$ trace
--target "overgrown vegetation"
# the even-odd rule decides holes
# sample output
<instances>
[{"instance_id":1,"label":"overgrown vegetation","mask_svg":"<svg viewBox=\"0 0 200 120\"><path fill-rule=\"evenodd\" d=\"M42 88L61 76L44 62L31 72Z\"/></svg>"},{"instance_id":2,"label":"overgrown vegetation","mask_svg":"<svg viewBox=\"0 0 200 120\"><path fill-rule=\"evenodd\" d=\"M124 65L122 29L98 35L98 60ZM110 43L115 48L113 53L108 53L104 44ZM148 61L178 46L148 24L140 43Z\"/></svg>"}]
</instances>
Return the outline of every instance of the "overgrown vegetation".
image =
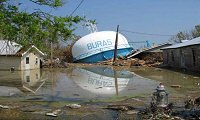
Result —
<instances>
[{"instance_id":1,"label":"overgrown vegetation","mask_svg":"<svg viewBox=\"0 0 200 120\"><path fill-rule=\"evenodd\" d=\"M33 44L43 51L47 53L49 53L50 43L58 44L60 40L65 41L71 39L73 39L77 36L73 33L76 29L78 24L82 24L89 21L90 22L95 23L95 21L91 20L87 20L86 17L76 16L67 16L63 17L59 16L55 16L42 10L38 9L33 10L33 12L27 12L24 10L20 9L24 3L24 1L6 0L0 0L0 38L6 40L12 41L22 45L23 46L28 46L31 44ZM55 9L59 7L62 7L64 4L63 0L28 0L34 4L36 4L39 6L45 6L50 8Z\"/></svg>"}]
</instances>

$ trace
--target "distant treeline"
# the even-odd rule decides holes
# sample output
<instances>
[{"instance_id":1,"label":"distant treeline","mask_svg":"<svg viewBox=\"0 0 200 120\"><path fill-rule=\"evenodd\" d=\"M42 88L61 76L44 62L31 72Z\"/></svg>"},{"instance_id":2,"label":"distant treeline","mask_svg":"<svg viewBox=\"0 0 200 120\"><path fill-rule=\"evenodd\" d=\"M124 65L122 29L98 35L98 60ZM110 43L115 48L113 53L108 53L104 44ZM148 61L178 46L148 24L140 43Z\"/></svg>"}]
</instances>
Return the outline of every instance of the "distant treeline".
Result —
<instances>
[{"instance_id":1,"label":"distant treeline","mask_svg":"<svg viewBox=\"0 0 200 120\"><path fill-rule=\"evenodd\" d=\"M183 40L190 40L195 38L200 37L200 25L196 25L191 31L182 31L178 33L170 39L171 41L180 43L182 39Z\"/></svg>"}]
</instances>

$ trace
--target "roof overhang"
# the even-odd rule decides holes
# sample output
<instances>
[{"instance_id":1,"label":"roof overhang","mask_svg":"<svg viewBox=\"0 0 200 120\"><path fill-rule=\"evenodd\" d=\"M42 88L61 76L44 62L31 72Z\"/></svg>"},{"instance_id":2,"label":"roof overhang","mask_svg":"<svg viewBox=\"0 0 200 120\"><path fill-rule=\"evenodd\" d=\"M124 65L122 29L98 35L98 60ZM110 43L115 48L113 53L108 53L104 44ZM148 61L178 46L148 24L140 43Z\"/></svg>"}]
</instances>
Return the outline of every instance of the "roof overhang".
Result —
<instances>
[{"instance_id":1,"label":"roof overhang","mask_svg":"<svg viewBox=\"0 0 200 120\"><path fill-rule=\"evenodd\" d=\"M46 55L36 47L33 45L26 51L27 52L22 53L22 56L28 53L31 49L34 49L42 56Z\"/></svg>"},{"instance_id":2,"label":"roof overhang","mask_svg":"<svg viewBox=\"0 0 200 120\"><path fill-rule=\"evenodd\" d=\"M162 49L162 50L173 49L175 49L185 47L196 45L200 45L200 37L196 37L198 38L195 38L191 40L181 43L179 43L163 48Z\"/></svg>"}]
</instances>

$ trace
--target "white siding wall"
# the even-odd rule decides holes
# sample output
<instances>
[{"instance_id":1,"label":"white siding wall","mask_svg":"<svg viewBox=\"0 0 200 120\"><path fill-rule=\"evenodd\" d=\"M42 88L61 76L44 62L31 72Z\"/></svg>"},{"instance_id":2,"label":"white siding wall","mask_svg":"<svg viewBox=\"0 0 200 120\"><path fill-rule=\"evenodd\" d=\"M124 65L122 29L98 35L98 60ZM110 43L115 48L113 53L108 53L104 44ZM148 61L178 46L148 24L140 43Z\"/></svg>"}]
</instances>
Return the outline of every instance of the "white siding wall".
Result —
<instances>
[{"instance_id":1,"label":"white siding wall","mask_svg":"<svg viewBox=\"0 0 200 120\"><path fill-rule=\"evenodd\" d=\"M39 69L40 67L40 59L41 59L39 54L37 52L33 51L31 52L29 52L24 55L21 59L21 66L22 70L26 70L26 57L29 57L29 61L30 69ZM36 59L37 57L37 61L36 63Z\"/></svg>"},{"instance_id":2,"label":"white siding wall","mask_svg":"<svg viewBox=\"0 0 200 120\"><path fill-rule=\"evenodd\" d=\"M14 67L16 71L17 70L20 70L21 68L21 57L11 56L0 56L0 69L3 70L10 70L10 68Z\"/></svg>"}]
</instances>

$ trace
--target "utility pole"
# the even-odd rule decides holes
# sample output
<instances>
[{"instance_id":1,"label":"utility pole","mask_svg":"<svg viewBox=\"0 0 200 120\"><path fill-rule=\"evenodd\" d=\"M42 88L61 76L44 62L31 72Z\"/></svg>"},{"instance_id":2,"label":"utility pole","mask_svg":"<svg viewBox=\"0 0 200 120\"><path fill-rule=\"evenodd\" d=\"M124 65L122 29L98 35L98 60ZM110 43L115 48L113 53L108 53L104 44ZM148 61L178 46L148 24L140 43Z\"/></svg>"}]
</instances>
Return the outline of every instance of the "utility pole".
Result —
<instances>
[{"instance_id":1,"label":"utility pole","mask_svg":"<svg viewBox=\"0 0 200 120\"><path fill-rule=\"evenodd\" d=\"M51 40L51 68L53 68L53 44Z\"/></svg>"},{"instance_id":2,"label":"utility pole","mask_svg":"<svg viewBox=\"0 0 200 120\"><path fill-rule=\"evenodd\" d=\"M118 41L118 37L119 25L117 27L116 37L115 44L114 54L113 65L115 64L117 55L117 51Z\"/></svg>"}]
</instances>

